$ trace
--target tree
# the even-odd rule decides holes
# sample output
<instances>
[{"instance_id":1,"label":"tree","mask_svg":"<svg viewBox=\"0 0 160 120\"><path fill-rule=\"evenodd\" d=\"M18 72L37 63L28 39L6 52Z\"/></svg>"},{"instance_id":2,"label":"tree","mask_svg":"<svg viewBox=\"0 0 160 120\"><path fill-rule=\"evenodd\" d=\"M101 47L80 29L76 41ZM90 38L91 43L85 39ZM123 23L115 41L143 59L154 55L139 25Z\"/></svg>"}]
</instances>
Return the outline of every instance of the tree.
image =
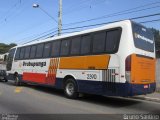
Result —
<instances>
[{"instance_id":1,"label":"tree","mask_svg":"<svg viewBox=\"0 0 160 120\"><path fill-rule=\"evenodd\" d=\"M0 54L3 54L9 51L9 49L15 46L17 45L14 43L12 43L8 45L9 44L0 43Z\"/></svg>"}]
</instances>

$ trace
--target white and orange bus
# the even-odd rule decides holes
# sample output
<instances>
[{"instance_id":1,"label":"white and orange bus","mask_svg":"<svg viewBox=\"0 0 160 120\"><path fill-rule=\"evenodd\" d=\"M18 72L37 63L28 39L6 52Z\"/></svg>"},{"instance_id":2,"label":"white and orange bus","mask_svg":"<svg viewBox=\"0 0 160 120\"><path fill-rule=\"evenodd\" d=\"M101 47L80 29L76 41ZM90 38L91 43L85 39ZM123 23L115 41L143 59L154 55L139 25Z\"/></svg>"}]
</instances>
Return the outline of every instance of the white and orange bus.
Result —
<instances>
[{"instance_id":1,"label":"white and orange bus","mask_svg":"<svg viewBox=\"0 0 160 120\"><path fill-rule=\"evenodd\" d=\"M145 27L129 20L126 20L112 23L96 28L54 37L39 41L36 41L22 45L12 48L9 52L9 57L7 67L8 79L14 79L17 85L22 82L27 83L32 83L42 85L50 86L54 87L58 89L63 89L65 94L69 98L75 98L81 93L94 94L106 96L130 96L146 94L154 92L156 87L155 76L155 44L153 35L151 31Z\"/></svg>"}]
</instances>

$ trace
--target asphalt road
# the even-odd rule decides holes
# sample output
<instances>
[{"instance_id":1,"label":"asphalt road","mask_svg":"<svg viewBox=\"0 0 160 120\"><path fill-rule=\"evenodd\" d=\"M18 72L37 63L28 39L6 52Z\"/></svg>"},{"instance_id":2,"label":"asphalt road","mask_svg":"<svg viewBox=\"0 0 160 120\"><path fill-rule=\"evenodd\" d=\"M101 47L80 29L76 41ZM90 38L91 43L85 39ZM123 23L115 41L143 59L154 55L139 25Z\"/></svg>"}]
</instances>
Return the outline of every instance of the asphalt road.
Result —
<instances>
[{"instance_id":1,"label":"asphalt road","mask_svg":"<svg viewBox=\"0 0 160 120\"><path fill-rule=\"evenodd\" d=\"M160 114L160 103L159 103L148 101L124 98L103 97L101 96L92 96L80 97L79 99L75 100L68 99L64 97L63 91L61 91L51 88L42 87L38 86L28 85L17 87L13 85L13 82L9 81L8 83L0 82L0 113L3 114L35 114L51 114L49 115L56 114L61 115L72 114L72 116L67 116L70 118L75 115L90 114L93 117L97 120L96 116L102 116L108 114L108 115L104 117L111 117L112 119L116 119L123 118L124 114Z\"/></svg>"}]
</instances>

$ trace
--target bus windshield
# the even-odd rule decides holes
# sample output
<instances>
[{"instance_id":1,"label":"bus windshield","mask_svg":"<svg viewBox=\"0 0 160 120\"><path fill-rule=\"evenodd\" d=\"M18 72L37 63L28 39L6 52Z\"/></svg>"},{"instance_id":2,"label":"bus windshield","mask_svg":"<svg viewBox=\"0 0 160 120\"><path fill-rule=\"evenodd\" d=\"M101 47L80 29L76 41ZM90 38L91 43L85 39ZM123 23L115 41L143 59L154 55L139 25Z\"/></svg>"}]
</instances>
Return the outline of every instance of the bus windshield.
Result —
<instances>
[{"instance_id":1,"label":"bus windshield","mask_svg":"<svg viewBox=\"0 0 160 120\"><path fill-rule=\"evenodd\" d=\"M135 47L146 51L153 52L154 52L154 38L153 34L150 29L148 29L144 27L143 26L136 23L132 22L132 26L133 30L134 41Z\"/></svg>"}]
</instances>

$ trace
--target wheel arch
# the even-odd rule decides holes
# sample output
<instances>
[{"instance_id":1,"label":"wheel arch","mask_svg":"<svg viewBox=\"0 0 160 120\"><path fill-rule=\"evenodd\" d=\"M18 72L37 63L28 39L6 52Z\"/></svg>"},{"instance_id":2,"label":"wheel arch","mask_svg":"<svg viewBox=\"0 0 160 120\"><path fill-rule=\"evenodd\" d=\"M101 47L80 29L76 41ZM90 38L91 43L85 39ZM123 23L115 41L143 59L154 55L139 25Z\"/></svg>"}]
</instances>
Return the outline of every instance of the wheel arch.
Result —
<instances>
[{"instance_id":1,"label":"wheel arch","mask_svg":"<svg viewBox=\"0 0 160 120\"><path fill-rule=\"evenodd\" d=\"M79 91L79 88L78 83L76 79L73 75L66 75L63 79L63 90L65 86L65 82L69 79L73 79L75 82L77 86L77 90Z\"/></svg>"}]
</instances>

